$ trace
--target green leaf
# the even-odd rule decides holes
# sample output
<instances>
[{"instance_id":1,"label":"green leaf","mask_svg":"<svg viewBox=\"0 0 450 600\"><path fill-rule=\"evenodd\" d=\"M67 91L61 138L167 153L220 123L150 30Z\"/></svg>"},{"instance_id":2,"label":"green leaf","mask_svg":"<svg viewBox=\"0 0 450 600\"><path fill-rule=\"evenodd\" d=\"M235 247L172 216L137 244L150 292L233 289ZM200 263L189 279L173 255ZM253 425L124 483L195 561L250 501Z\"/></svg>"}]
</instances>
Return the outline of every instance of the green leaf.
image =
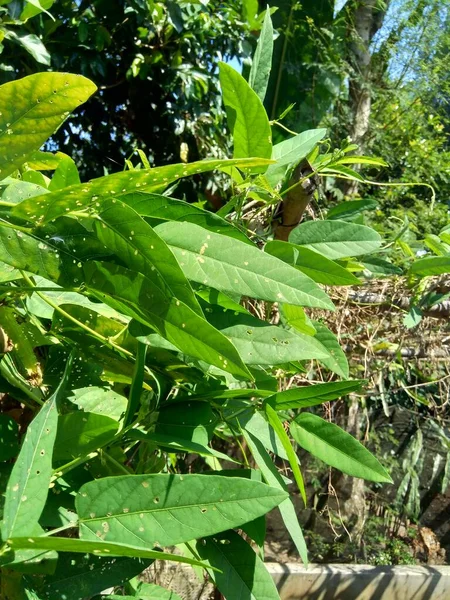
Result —
<instances>
[{"instance_id":1,"label":"green leaf","mask_svg":"<svg viewBox=\"0 0 450 600\"><path fill-rule=\"evenodd\" d=\"M172 591L155 584L151 583L143 583L141 582L138 586L135 596L136 600L182 600L180 596ZM120 597L117 598L120 600Z\"/></svg>"},{"instance_id":2,"label":"green leaf","mask_svg":"<svg viewBox=\"0 0 450 600\"><path fill-rule=\"evenodd\" d=\"M12 177L7 177L0 183L6 186L2 192L1 197L2 201L16 204L27 198L27 199L33 197L48 193L48 190L40 185L26 181L13 179Z\"/></svg>"},{"instance_id":3,"label":"green leaf","mask_svg":"<svg viewBox=\"0 0 450 600\"><path fill-rule=\"evenodd\" d=\"M54 282L73 284L77 282L77 259L66 252L57 248L51 240L42 240L7 226L0 225L0 260L11 266L43 277Z\"/></svg>"},{"instance_id":4,"label":"green leaf","mask_svg":"<svg viewBox=\"0 0 450 600\"><path fill-rule=\"evenodd\" d=\"M265 448L278 456L284 460L288 460L288 457L278 436L276 436L274 430L260 412L249 410L240 414L235 418L238 420L239 426L245 427L245 430L249 432L261 442Z\"/></svg>"},{"instance_id":5,"label":"green leaf","mask_svg":"<svg viewBox=\"0 0 450 600\"><path fill-rule=\"evenodd\" d=\"M401 268L381 258L374 256L368 256L361 259L360 260L361 265L374 276L377 277L395 275L400 275L404 272Z\"/></svg>"},{"instance_id":6,"label":"green leaf","mask_svg":"<svg viewBox=\"0 0 450 600\"><path fill-rule=\"evenodd\" d=\"M340 220L350 219L363 212L366 210L372 210L378 206L378 202L371 200L354 200L350 201L342 202L331 208L328 212L326 218L329 220L342 219Z\"/></svg>"},{"instance_id":7,"label":"green leaf","mask_svg":"<svg viewBox=\"0 0 450 600\"><path fill-rule=\"evenodd\" d=\"M88 554L82 555L69 552L60 553L55 573L47 576L43 585L39 590L40 600L53 600L63 598L67 600L79 600L86 597L90 598L95 594L99 593L110 587L122 584L144 571L153 561L126 557L113 558Z\"/></svg>"},{"instance_id":8,"label":"green leaf","mask_svg":"<svg viewBox=\"0 0 450 600\"><path fill-rule=\"evenodd\" d=\"M155 429L155 433L184 439L199 443L204 445L208 444L218 420L209 402L196 402L179 402L161 407Z\"/></svg>"},{"instance_id":9,"label":"green leaf","mask_svg":"<svg viewBox=\"0 0 450 600\"><path fill-rule=\"evenodd\" d=\"M307 413L301 413L291 424L290 433L300 446L327 464L349 475L371 481L393 483L388 473L375 457L358 441L352 436L337 426L315 415Z\"/></svg>"},{"instance_id":10,"label":"green leaf","mask_svg":"<svg viewBox=\"0 0 450 600\"><path fill-rule=\"evenodd\" d=\"M8 415L0 413L0 443L1 451L0 462L4 462L9 460L17 455L19 451L18 433L19 432L17 423Z\"/></svg>"},{"instance_id":11,"label":"green leaf","mask_svg":"<svg viewBox=\"0 0 450 600\"><path fill-rule=\"evenodd\" d=\"M418 326L421 321L423 317L423 314L419 307L413 305L403 319L403 325L408 329L414 328L414 327Z\"/></svg>"},{"instance_id":12,"label":"green leaf","mask_svg":"<svg viewBox=\"0 0 450 600\"><path fill-rule=\"evenodd\" d=\"M211 566L216 568L218 572L212 572L211 577L217 587L224 597L235 600L279 600L280 597L274 582L263 562L245 540L234 531L227 531L216 536L207 538L196 543L197 555Z\"/></svg>"},{"instance_id":13,"label":"green leaf","mask_svg":"<svg viewBox=\"0 0 450 600\"><path fill-rule=\"evenodd\" d=\"M262 252L257 248L219 234L213 233L191 223L164 223L155 229L171 248L188 279L207 285L221 291L230 292L270 301L286 302L291 304L332 309L333 305L326 294L309 278L281 261Z\"/></svg>"},{"instance_id":14,"label":"green leaf","mask_svg":"<svg viewBox=\"0 0 450 600\"><path fill-rule=\"evenodd\" d=\"M43 12L47 14L52 20L55 20L53 16L47 11L53 4L55 0L25 0L25 5L23 10L20 16L20 20L24 21L37 15Z\"/></svg>"},{"instance_id":15,"label":"green leaf","mask_svg":"<svg viewBox=\"0 0 450 600\"><path fill-rule=\"evenodd\" d=\"M215 534L223 530L225 521L227 527L236 527L266 513L285 499L286 493L258 482L235 478L231 487L229 479L218 476L194 475L171 475L159 474L121 476L96 480L83 485L76 499L76 507L80 522L80 535L86 539L95 539L98 531L102 538L108 541L132 543L143 547L170 546L204 536Z\"/></svg>"},{"instance_id":16,"label":"green leaf","mask_svg":"<svg viewBox=\"0 0 450 600\"><path fill-rule=\"evenodd\" d=\"M275 164L269 166L265 175L273 187L282 179L285 173L287 165L296 164L302 160L313 150L316 145L326 135L327 129L314 129L312 130L307 130L293 137L287 139L275 145L272 151L272 159L277 161Z\"/></svg>"},{"instance_id":17,"label":"green leaf","mask_svg":"<svg viewBox=\"0 0 450 600\"><path fill-rule=\"evenodd\" d=\"M82 411L65 414L59 417L58 422L58 430L54 447L54 460L68 462L75 458L86 456L91 452L105 445L113 439L118 430L119 425L117 421L107 416Z\"/></svg>"},{"instance_id":18,"label":"green leaf","mask_svg":"<svg viewBox=\"0 0 450 600\"><path fill-rule=\"evenodd\" d=\"M298 459L293 448L280 419L277 413L270 404L264 403L264 412L269 423L282 443L290 464L295 480L305 505L306 506L307 502L306 493L303 478L298 463Z\"/></svg>"},{"instance_id":19,"label":"green leaf","mask_svg":"<svg viewBox=\"0 0 450 600\"><path fill-rule=\"evenodd\" d=\"M87 483L81 487L75 503L80 522L80 534L82 538L91 540L99 537L110 542L131 543L146 548L154 546L170 546L223 531L225 521L227 527L237 527L266 513L285 499L286 493L258 482L235 478L231 487L229 478L211 475L159 475L129 475L100 479Z\"/></svg>"},{"instance_id":20,"label":"green leaf","mask_svg":"<svg viewBox=\"0 0 450 600\"><path fill-rule=\"evenodd\" d=\"M0 306L0 321L2 328L6 333L13 345L12 354L19 370L26 379L35 376L39 377L40 366L38 361L34 352L34 348L38 346L41 341L46 341L38 338L40 332L28 322L23 322L16 309L6 306Z\"/></svg>"},{"instance_id":21,"label":"green leaf","mask_svg":"<svg viewBox=\"0 0 450 600\"><path fill-rule=\"evenodd\" d=\"M277 240L267 242L264 250L271 255L276 257L290 265L294 266L314 281L326 285L354 285L360 283L359 279L347 270L328 258L308 248Z\"/></svg>"},{"instance_id":22,"label":"green leaf","mask_svg":"<svg viewBox=\"0 0 450 600\"><path fill-rule=\"evenodd\" d=\"M344 176L344 179L348 179L360 182L365 183L364 177L359 173L353 169L341 165L337 165L336 163L329 167L322 167L320 170L321 174L323 175L327 174L332 175Z\"/></svg>"},{"instance_id":23,"label":"green leaf","mask_svg":"<svg viewBox=\"0 0 450 600\"><path fill-rule=\"evenodd\" d=\"M38 63L49 66L51 62L51 56L40 38L34 34L29 34L19 35L10 29L5 36L7 38L23 47Z\"/></svg>"},{"instance_id":24,"label":"green leaf","mask_svg":"<svg viewBox=\"0 0 450 600\"><path fill-rule=\"evenodd\" d=\"M73 390L70 392L69 401L78 406L79 409L88 413L92 413L109 416L113 419L118 421L125 412L127 405L127 399L123 396L110 389L101 387L96 387L92 386Z\"/></svg>"},{"instance_id":25,"label":"green leaf","mask_svg":"<svg viewBox=\"0 0 450 600\"><path fill-rule=\"evenodd\" d=\"M44 152L39 150L30 154L27 160L27 165L31 168L35 170L41 170L45 171L50 170L56 170L60 163L67 155L61 152L52 153L50 152Z\"/></svg>"},{"instance_id":26,"label":"green leaf","mask_svg":"<svg viewBox=\"0 0 450 600\"><path fill-rule=\"evenodd\" d=\"M282 322L287 325L302 333L313 337L316 331L311 321L307 316L303 308L287 304L281 304L281 310Z\"/></svg>"},{"instance_id":27,"label":"green leaf","mask_svg":"<svg viewBox=\"0 0 450 600\"><path fill-rule=\"evenodd\" d=\"M319 342L328 353L328 358L320 358L319 361L327 368L334 372L341 377L345 378L349 378L349 367L346 355L342 349L336 336L324 325L316 321L312 321L316 331L314 339Z\"/></svg>"},{"instance_id":28,"label":"green leaf","mask_svg":"<svg viewBox=\"0 0 450 600\"><path fill-rule=\"evenodd\" d=\"M220 160L211 160L199 161L187 164L175 164L157 168L118 172L107 176L94 179L85 184L73 185L63 190L59 190L33 200L25 200L12 210L13 214L32 221L39 218L41 223L46 223L71 211L77 211L90 206L94 212L101 206L102 202L113 197L118 198L135 191L157 191L163 186L167 186L181 178L221 168L227 166L235 166L241 168L247 168L269 164L269 160L260 158L246 158L248 159Z\"/></svg>"},{"instance_id":29,"label":"green leaf","mask_svg":"<svg viewBox=\"0 0 450 600\"><path fill-rule=\"evenodd\" d=\"M234 146L234 158L254 157L270 158L272 153L271 130L266 112L261 100L241 75L233 67L220 61L219 66L219 74L223 97L228 119L228 123L233 136ZM266 171L264 166L257 171Z\"/></svg>"},{"instance_id":30,"label":"green leaf","mask_svg":"<svg viewBox=\"0 0 450 600\"><path fill-rule=\"evenodd\" d=\"M282 364L290 361L327 358L330 354L312 336L270 325L266 322L249 315L234 312L216 307L205 308L208 321L231 341L246 364L273 365Z\"/></svg>"},{"instance_id":31,"label":"green leaf","mask_svg":"<svg viewBox=\"0 0 450 600\"><path fill-rule=\"evenodd\" d=\"M86 284L91 293L114 308L132 317L141 323L155 330L162 336L186 354L205 361L235 375L247 378L251 377L237 351L228 339L179 300L167 296L149 280L142 275L112 264L93 261L85 265Z\"/></svg>"},{"instance_id":32,"label":"green leaf","mask_svg":"<svg viewBox=\"0 0 450 600\"><path fill-rule=\"evenodd\" d=\"M52 473L52 453L57 430L57 405L62 394L71 370L72 361L70 357L60 384L55 392L45 403L29 426L17 460L13 467L6 492L2 530L2 539L12 536L27 535L35 529L46 502Z\"/></svg>"},{"instance_id":33,"label":"green leaf","mask_svg":"<svg viewBox=\"0 0 450 600\"><path fill-rule=\"evenodd\" d=\"M450 256L439 256L437 257L428 257L417 260L413 262L409 270L409 274L421 277L450 273Z\"/></svg>"},{"instance_id":34,"label":"green leaf","mask_svg":"<svg viewBox=\"0 0 450 600\"><path fill-rule=\"evenodd\" d=\"M200 315L202 314L199 304L184 274L171 251L155 231L132 208L114 199L103 203L94 227L100 241L111 250L131 269L142 273L156 285L165 290L167 295L173 295Z\"/></svg>"},{"instance_id":35,"label":"green leaf","mask_svg":"<svg viewBox=\"0 0 450 600\"><path fill-rule=\"evenodd\" d=\"M48 189L52 191L64 188L73 185L77 185L81 183L77 167L74 161L69 156L63 155L54 173L49 185Z\"/></svg>"},{"instance_id":36,"label":"green leaf","mask_svg":"<svg viewBox=\"0 0 450 600\"><path fill-rule=\"evenodd\" d=\"M38 150L51 134L55 132L71 111L84 102L95 92L96 86L87 79L81 76L62 73L39 73L4 84L1 88L0 105L0 178L2 179L18 168L34 150ZM28 200L29 203L34 204L33 200ZM39 208L34 205L34 210Z\"/></svg>"},{"instance_id":37,"label":"green leaf","mask_svg":"<svg viewBox=\"0 0 450 600\"><path fill-rule=\"evenodd\" d=\"M7 539L7 543L13 550L26 549L35 549L54 550L60 552L88 553L98 556L109 556L143 558L166 560L200 566L205 566L199 561L182 556L144 548L126 543L119 543L107 541L100 539L89 540L51 536L46 537L40 536L38 537L14 537Z\"/></svg>"},{"instance_id":38,"label":"green leaf","mask_svg":"<svg viewBox=\"0 0 450 600\"><path fill-rule=\"evenodd\" d=\"M261 442L259 438L248 431L244 429L243 434L253 456L266 482L273 487L278 489L287 491L287 487L268 453ZM304 564L308 564L308 556L307 549L302 530L299 524L295 507L290 497L281 502L278 507L286 528L294 543Z\"/></svg>"},{"instance_id":39,"label":"green leaf","mask_svg":"<svg viewBox=\"0 0 450 600\"><path fill-rule=\"evenodd\" d=\"M309 221L301 224L292 231L289 237L289 241L294 244L308 248L317 252L332 260L345 257L351 257L369 253L376 251L381 246L381 237L377 232L368 227L338 220L322 221L319 220L315 221Z\"/></svg>"},{"instance_id":40,"label":"green leaf","mask_svg":"<svg viewBox=\"0 0 450 600\"><path fill-rule=\"evenodd\" d=\"M347 381L341 381L326 383L322 383L308 386L293 388L272 395L266 398L264 402L271 405L275 410L285 410L297 408L304 408L317 405L326 402L334 400L360 389L365 382L364 380L351 380Z\"/></svg>"},{"instance_id":41,"label":"green leaf","mask_svg":"<svg viewBox=\"0 0 450 600\"><path fill-rule=\"evenodd\" d=\"M128 438L138 440L147 441L167 452L174 453L186 453L197 454L201 456L209 456L232 462L237 462L227 455L213 449L206 445L183 438L179 438L175 436L171 435L144 432L134 428L132 431L128 433Z\"/></svg>"},{"instance_id":42,"label":"green leaf","mask_svg":"<svg viewBox=\"0 0 450 600\"><path fill-rule=\"evenodd\" d=\"M263 102L266 92L269 80L272 62L273 46L273 28L269 8L266 9L263 25L258 40L249 75L249 84Z\"/></svg>"},{"instance_id":43,"label":"green leaf","mask_svg":"<svg viewBox=\"0 0 450 600\"><path fill-rule=\"evenodd\" d=\"M350 155L336 160L334 164L366 164L374 166L383 166L385 167L389 165L383 159L374 157L360 156L354 155Z\"/></svg>"},{"instance_id":44,"label":"green leaf","mask_svg":"<svg viewBox=\"0 0 450 600\"><path fill-rule=\"evenodd\" d=\"M34 281L37 287L54 287L56 291L46 291L45 296L58 306L67 305L74 305L111 319L121 320L125 325L129 320L110 307L103 303L93 302L84 295L76 292L72 292L60 291L60 287L51 281L39 276L35 276ZM52 320L55 309L44 301L35 293L27 297L27 310L40 318Z\"/></svg>"},{"instance_id":45,"label":"green leaf","mask_svg":"<svg viewBox=\"0 0 450 600\"><path fill-rule=\"evenodd\" d=\"M244 233L243 233L230 222L221 217L217 214L198 207L185 201L157 194L141 192L136 192L125 195L121 197L121 201L131 207L141 216L148 217L158 221L182 221L194 223L216 233L220 233L239 240L248 244L252 244Z\"/></svg>"}]
</instances>

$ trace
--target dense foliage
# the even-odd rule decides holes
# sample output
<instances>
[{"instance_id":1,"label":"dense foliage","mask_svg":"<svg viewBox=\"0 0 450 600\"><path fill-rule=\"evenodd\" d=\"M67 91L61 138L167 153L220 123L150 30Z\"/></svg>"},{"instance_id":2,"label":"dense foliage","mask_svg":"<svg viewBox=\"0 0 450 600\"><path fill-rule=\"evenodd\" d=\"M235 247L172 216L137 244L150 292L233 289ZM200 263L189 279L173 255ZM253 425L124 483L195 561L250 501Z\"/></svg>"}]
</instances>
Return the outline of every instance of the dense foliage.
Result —
<instances>
[{"instance_id":1,"label":"dense foliage","mask_svg":"<svg viewBox=\"0 0 450 600\"><path fill-rule=\"evenodd\" d=\"M67 600L90 597L123 583L125 592L134 598L163 597L166 591L132 580L155 559L182 561L202 568L227 599L246 588L256 599L279 597L262 561L267 513L277 506L298 555L307 563L307 550L293 500L298 493L306 505L305 456L341 472L379 484L402 478L395 501L411 515L419 514L422 429L415 431L402 464L389 458L381 433L372 437L383 465L331 416L328 402L349 396L353 405L366 395L368 368L350 363L338 342L352 339L352 332L343 332L339 288L378 278L408 276L407 298L386 300L405 314L399 326L413 330L445 305L448 293L435 279L450 270L450 239L443 209L411 229L398 201L419 202L418 187L390 187L383 197L374 186L369 197L344 202L338 181L367 182L356 169L361 165L408 184L418 171L441 191L446 183L437 155L446 143L445 93L429 115L430 89L416 102L413 83L390 101L381 88L373 94L377 114L387 114L372 130L373 141L363 143L390 161L353 154L358 149L345 141L334 151L325 128L303 130L310 117L337 125L331 111L325 119L332 84L342 88L340 45L330 43L351 8L339 14L312 4L290 7L291 33L275 47L272 74L273 30L268 12L259 14L256 0L242 3L189 2L115 3L11 3L2 7L4 39L3 69L8 82L0 88L0 412L1 572L0 598L45 599L65 594ZM282 60L296 60L282 48L309 29L309 39L303 47L301 72L313 82L300 105L281 117L274 90L288 107L290 99ZM214 172L218 194L228 200L216 214L180 199L202 175ZM216 66L218 58L249 57L250 46L241 42L251 32L260 34L253 60L246 65L248 83L229 63ZM397 356L389 368L392 381L400 380L402 344L377 339L376 350ZM448 451L442 467L442 487L450 476L447 432L434 423L434 435ZM313 174L326 180L326 204L317 209ZM405 116L388 141L382 132L399 111ZM46 72L20 77L38 66L88 75ZM337 305L340 339L331 330L333 303ZM391 202L396 225L386 224L384 203ZM339 143L349 132L348 121L330 137ZM386 414L394 397L383 392L382 407ZM90 175L121 169L125 170L87 181ZM329 55L333 64L324 73L320 63ZM442 39L436 49L436 66L445 45ZM68 153L54 152L63 140ZM288 479L278 468L289 463ZM313 408L325 405L325 419ZM285 131L284 122L303 133ZM277 20L287 7L281 1ZM408 397L421 402L420 391ZM320 45L312 35L321 30ZM321 105L313 100L321 89Z\"/></svg>"},{"instance_id":2,"label":"dense foliage","mask_svg":"<svg viewBox=\"0 0 450 600\"><path fill-rule=\"evenodd\" d=\"M304 483L296 454L283 423L288 421L290 434L296 443L320 459L350 475L378 482L391 481L386 469L358 441L339 427L304 409L358 390L363 382L348 379L348 363L334 336L322 323L309 320L302 307L333 309L333 304L317 283L340 284L356 280L343 259L378 251L381 237L368 227L340 219L307 222L293 228L288 241L267 241L271 228L255 237L237 215L245 213L249 189L271 209L283 195L274 186L294 189L289 180L292 165L311 153L326 131L310 131L272 147L269 121L261 101L266 82L257 74L264 66L270 19L267 14L249 85L230 65L220 64L221 86L234 141L234 158L125 171L82 183L72 160L66 155L39 152L39 147L70 113L96 90L86 78L62 73L40 73L4 85L1 90L2 152L1 236L3 357L0 363L2 385L11 407L2 416L2 442L8 450L1 478L7 480L2 523L2 585L16 587L16 597L50 598L62 586L67 599L93 595L138 573L153 559L170 559L203 566L225 596L233 599L237 589L247 586L256 598L277 597L276 589L257 554L233 529L239 528L259 547L264 543L264 514L277 506L302 559L307 562L307 551L287 486L268 452L287 458L300 493L306 503ZM232 175L236 194L227 211L234 209L235 219L226 219L160 193L179 179L216 168ZM279 392L276 374L299 372L313 358L343 379ZM343 152L317 156L317 168L329 172L342 167ZM68 559L79 572L74 589L66 584ZM221 452L234 439L243 452L234 458ZM270 306L279 305L282 317L277 326L272 320ZM102 576L93 581L89 571L100 561ZM28 429L19 452L18 426ZM235 469L222 472L221 462L233 460ZM163 549L176 544L182 554L165 554ZM194 473L185 456L196 455ZM76 553L93 555L79 563ZM128 568L117 570L117 559ZM258 469L251 468L249 451Z\"/></svg>"}]
</instances>

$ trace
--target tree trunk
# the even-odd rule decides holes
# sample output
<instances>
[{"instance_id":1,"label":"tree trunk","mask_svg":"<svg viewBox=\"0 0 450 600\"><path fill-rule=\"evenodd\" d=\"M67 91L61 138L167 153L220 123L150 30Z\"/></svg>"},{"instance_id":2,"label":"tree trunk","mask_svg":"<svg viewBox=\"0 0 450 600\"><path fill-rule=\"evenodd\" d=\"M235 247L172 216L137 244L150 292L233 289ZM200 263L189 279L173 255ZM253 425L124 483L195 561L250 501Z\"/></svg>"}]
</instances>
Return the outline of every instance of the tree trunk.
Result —
<instances>
[{"instance_id":1,"label":"tree trunk","mask_svg":"<svg viewBox=\"0 0 450 600\"><path fill-rule=\"evenodd\" d=\"M364 153L364 142L369 128L371 108L371 54L370 45L373 38L382 25L390 0L382 3L378 0L355 0L348 3L347 14L347 34L348 38L347 53L350 70L349 81L349 106L352 120L350 130L350 135L352 142L358 145L358 154ZM343 187L345 195L356 195L358 188L357 182L345 181Z\"/></svg>"}]
</instances>

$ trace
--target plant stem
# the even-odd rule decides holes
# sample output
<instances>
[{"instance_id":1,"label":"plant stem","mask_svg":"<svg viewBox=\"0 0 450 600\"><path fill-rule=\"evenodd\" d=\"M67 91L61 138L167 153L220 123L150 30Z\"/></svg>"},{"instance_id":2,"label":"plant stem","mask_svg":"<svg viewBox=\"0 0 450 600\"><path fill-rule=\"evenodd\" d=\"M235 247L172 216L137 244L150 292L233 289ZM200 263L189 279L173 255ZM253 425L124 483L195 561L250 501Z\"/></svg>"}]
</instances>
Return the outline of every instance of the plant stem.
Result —
<instances>
[{"instance_id":1,"label":"plant stem","mask_svg":"<svg viewBox=\"0 0 450 600\"><path fill-rule=\"evenodd\" d=\"M71 522L67 524L58 528L51 530L42 534L42 537L48 537L65 530L73 528L77 526L79 524L76 522Z\"/></svg>"},{"instance_id":2,"label":"plant stem","mask_svg":"<svg viewBox=\"0 0 450 600\"><path fill-rule=\"evenodd\" d=\"M87 455L77 458L67 463L61 467L53 471L51 482L55 481L65 474L69 472L75 468L91 459L96 457L100 453L96 452L92 452Z\"/></svg>"},{"instance_id":3,"label":"plant stem","mask_svg":"<svg viewBox=\"0 0 450 600\"><path fill-rule=\"evenodd\" d=\"M124 420L124 428L128 425L133 417L139 404L144 380L145 365L147 350L147 345L138 341L135 365L132 382L130 390L127 408Z\"/></svg>"},{"instance_id":4,"label":"plant stem","mask_svg":"<svg viewBox=\"0 0 450 600\"><path fill-rule=\"evenodd\" d=\"M12 292L16 293L31 292L72 292L76 293L76 290L72 289L56 287L22 287L12 286L0 285L0 291Z\"/></svg>"},{"instance_id":5,"label":"plant stem","mask_svg":"<svg viewBox=\"0 0 450 600\"><path fill-rule=\"evenodd\" d=\"M118 469L118 470L127 475L130 475L131 473L130 471L110 455L106 452L103 450L101 450L101 457L103 457Z\"/></svg>"}]
</instances>

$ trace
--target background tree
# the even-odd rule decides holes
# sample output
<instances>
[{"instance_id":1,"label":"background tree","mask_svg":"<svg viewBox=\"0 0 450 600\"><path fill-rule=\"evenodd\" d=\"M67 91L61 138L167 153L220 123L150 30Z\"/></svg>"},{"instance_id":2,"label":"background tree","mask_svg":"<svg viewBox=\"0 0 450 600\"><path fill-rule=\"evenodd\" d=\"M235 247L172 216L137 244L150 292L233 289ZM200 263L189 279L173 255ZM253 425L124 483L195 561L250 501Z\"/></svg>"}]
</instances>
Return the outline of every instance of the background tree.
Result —
<instances>
[{"instance_id":1,"label":"background tree","mask_svg":"<svg viewBox=\"0 0 450 600\"><path fill-rule=\"evenodd\" d=\"M101 92L62 127L53 138L54 143L76 159L85 178L122 169L125 161L137 148L142 149L152 164L159 165L179 161L223 154L227 147L224 132L224 112L219 94L217 62L244 55L245 40L261 25L250 8L237 1L225 2L175 2L170 0L158 2L109 0L81 1L62 0L53 4L51 10L53 17L43 12L33 19L21 19L20 1L3 8L5 21L16 17L11 29L28 32L39 40L48 57L47 61L36 64L36 57L12 44L5 45L2 58L6 69L2 81L22 76L38 68L79 73L93 80Z\"/></svg>"}]
</instances>

